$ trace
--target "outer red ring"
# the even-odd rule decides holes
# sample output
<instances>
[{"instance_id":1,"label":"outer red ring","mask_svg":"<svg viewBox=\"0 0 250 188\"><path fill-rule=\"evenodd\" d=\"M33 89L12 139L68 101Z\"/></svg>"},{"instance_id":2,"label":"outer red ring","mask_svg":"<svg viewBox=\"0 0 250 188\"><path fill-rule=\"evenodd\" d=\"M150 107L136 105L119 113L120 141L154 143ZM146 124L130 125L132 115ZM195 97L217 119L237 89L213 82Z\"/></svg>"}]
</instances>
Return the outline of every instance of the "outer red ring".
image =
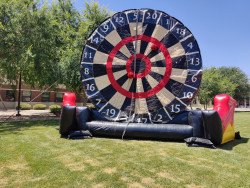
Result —
<instances>
[{"instance_id":1,"label":"outer red ring","mask_svg":"<svg viewBox=\"0 0 250 188\"><path fill-rule=\"evenodd\" d=\"M132 74L134 78L140 78L144 77L150 72L151 68L151 63L149 58L143 54L135 54L137 55L133 55L127 60L126 67L126 68L128 75L131 74ZM135 75L131 68L131 65L135 57L143 60L145 63L146 64L145 69L143 72L136 74Z\"/></svg>"},{"instance_id":2,"label":"outer red ring","mask_svg":"<svg viewBox=\"0 0 250 188\"><path fill-rule=\"evenodd\" d=\"M169 81L172 69L172 61L169 53L165 46L161 42L156 39L155 38L144 35L139 35L136 37L133 36L125 38L118 43L112 50L107 60L106 67L108 77L114 89L115 89L120 93L125 96L131 98L147 98L152 96L161 90L168 82ZM136 40L143 40L147 42L150 42L159 47L165 58L166 62L166 70L162 80L161 80L157 86L146 92L141 92L133 93L126 90L119 85L116 81L113 74L112 69L112 63L114 58L116 54L120 49L123 46L130 42L134 41Z\"/></svg>"}]
</instances>

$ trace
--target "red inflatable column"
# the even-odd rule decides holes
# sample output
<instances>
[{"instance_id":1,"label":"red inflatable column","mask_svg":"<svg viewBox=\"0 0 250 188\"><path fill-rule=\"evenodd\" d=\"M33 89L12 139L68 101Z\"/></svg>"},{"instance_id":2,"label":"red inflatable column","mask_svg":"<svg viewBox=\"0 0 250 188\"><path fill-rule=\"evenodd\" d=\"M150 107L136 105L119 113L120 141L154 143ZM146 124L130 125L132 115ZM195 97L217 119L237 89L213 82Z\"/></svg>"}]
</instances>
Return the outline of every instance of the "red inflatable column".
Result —
<instances>
[{"instance_id":1,"label":"red inflatable column","mask_svg":"<svg viewBox=\"0 0 250 188\"><path fill-rule=\"evenodd\" d=\"M62 106L76 106L76 97L75 93L69 92L65 92L63 96L63 101Z\"/></svg>"},{"instance_id":2,"label":"red inflatable column","mask_svg":"<svg viewBox=\"0 0 250 188\"><path fill-rule=\"evenodd\" d=\"M223 128L223 132L222 143L225 143L235 138L234 119L234 114L235 108L237 104L235 100L230 96L227 94L219 94L214 97L214 105L213 109L217 111L219 113L222 123Z\"/></svg>"}]
</instances>

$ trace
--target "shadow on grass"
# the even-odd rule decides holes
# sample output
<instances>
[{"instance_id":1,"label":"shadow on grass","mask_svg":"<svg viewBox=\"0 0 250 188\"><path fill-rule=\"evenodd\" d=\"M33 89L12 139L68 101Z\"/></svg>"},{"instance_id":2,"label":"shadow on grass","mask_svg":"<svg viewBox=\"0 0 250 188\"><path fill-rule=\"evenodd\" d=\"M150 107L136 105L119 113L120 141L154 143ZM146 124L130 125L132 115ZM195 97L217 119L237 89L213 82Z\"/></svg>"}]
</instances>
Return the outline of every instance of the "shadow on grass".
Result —
<instances>
[{"instance_id":1,"label":"shadow on grass","mask_svg":"<svg viewBox=\"0 0 250 188\"><path fill-rule=\"evenodd\" d=\"M227 150L231 150L236 146L240 144L243 144L248 142L249 140L249 138L242 137L241 139L237 139L224 144L218 147L220 149Z\"/></svg>"},{"instance_id":2,"label":"shadow on grass","mask_svg":"<svg viewBox=\"0 0 250 188\"><path fill-rule=\"evenodd\" d=\"M12 122L4 123L0 124L0 134L7 133L18 133L23 129L28 129L32 127L38 126L53 127L57 127L59 125L59 121L57 120L38 120L36 121L28 121Z\"/></svg>"},{"instance_id":3,"label":"shadow on grass","mask_svg":"<svg viewBox=\"0 0 250 188\"><path fill-rule=\"evenodd\" d=\"M142 141L149 142L155 142L172 143L177 143L184 144L186 143L182 140L180 139L176 140L178 139L165 139L161 138L163 139L157 138L146 138L130 137L126 137L126 135L123 139L121 134L119 137L119 135L115 136L109 135L103 136L97 135L93 135L93 138L98 138L109 139L113 140L111 139L120 140L126 142L138 141L138 142Z\"/></svg>"}]
</instances>

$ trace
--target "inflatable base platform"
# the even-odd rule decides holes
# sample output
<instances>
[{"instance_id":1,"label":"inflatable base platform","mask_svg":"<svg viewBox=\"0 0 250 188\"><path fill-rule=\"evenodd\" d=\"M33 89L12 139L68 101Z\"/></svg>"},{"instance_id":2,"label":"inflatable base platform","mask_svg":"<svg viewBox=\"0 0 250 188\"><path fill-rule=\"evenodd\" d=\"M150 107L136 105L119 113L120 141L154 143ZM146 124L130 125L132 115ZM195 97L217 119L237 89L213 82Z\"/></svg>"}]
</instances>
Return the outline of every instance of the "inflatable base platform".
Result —
<instances>
[{"instance_id":1,"label":"inflatable base platform","mask_svg":"<svg viewBox=\"0 0 250 188\"><path fill-rule=\"evenodd\" d=\"M233 119L234 114L235 102L230 96L223 94L215 97L214 102L214 110L199 110L183 111L175 116L168 124L158 123L160 124L152 123L117 122L106 121L98 116L98 111L94 109L90 109L86 107L67 106L63 106L60 124L60 133L63 137L67 137L76 131L89 131L92 136L97 137L124 138L122 139L142 139L163 140L186 141L188 145L192 145L197 146L201 145L216 146L227 142L235 138L235 133Z\"/></svg>"}]
</instances>

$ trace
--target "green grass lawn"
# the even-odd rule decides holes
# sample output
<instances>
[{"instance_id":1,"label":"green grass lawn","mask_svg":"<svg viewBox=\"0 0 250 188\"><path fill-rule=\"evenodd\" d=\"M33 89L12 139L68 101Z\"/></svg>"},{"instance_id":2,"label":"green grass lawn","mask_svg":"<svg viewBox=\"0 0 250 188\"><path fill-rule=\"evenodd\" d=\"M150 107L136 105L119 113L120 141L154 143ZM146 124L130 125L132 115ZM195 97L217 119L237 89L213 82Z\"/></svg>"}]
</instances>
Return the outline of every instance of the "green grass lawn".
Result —
<instances>
[{"instance_id":1,"label":"green grass lawn","mask_svg":"<svg viewBox=\"0 0 250 188\"><path fill-rule=\"evenodd\" d=\"M69 140L60 138L57 128L59 122L53 121L48 121L9 123L0 124L0 187L97 187L250 187L250 143L247 138L250 138L250 113L243 112L241 113L236 113L235 122L237 130L239 130L243 139L234 141L226 144L217 149L195 148L189 148L183 143L172 142L142 141L133 140L125 141L118 139L114 139L96 138L84 140Z\"/></svg>"}]
</instances>

